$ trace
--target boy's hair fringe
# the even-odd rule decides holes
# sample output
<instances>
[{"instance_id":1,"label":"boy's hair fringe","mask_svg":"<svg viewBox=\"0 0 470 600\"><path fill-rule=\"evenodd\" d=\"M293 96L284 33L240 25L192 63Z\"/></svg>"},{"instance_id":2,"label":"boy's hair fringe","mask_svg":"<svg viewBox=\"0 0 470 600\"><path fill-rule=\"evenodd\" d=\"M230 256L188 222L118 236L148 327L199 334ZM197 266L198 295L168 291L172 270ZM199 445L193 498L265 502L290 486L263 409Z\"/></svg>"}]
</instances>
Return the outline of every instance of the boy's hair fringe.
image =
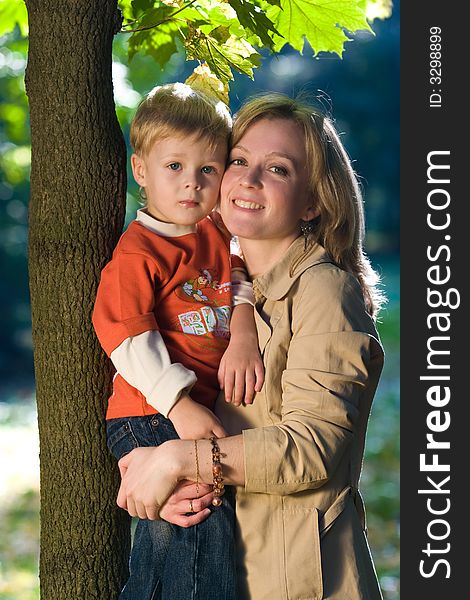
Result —
<instances>
[{"instance_id":1,"label":"boy's hair fringe","mask_svg":"<svg viewBox=\"0 0 470 600\"><path fill-rule=\"evenodd\" d=\"M230 145L236 145L250 126L260 119L286 119L295 122L303 131L309 174L309 183L314 205L319 209L320 215L311 222L313 229L311 240L320 243L339 267L353 274L360 283L368 312L375 320L386 299L380 287L380 277L373 269L363 247L365 228L363 202L358 180L346 151L341 142L331 119L321 110L313 107L302 99L294 99L279 93L268 93L259 95L247 101L235 116Z\"/></svg>"},{"instance_id":2,"label":"boy's hair fringe","mask_svg":"<svg viewBox=\"0 0 470 600\"><path fill-rule=\"evenodd\" d=\"M232 121L228 107L222 102L190 87L186 84L178 82L155 87L140 103L131 124L130 133L131 146L136 154L144 156L150 151L155 141L173 136L191 136L196 135L198 139L202 138L206 139L211 147L227 141L231 131Z\"/></svg>"}]
</instances>

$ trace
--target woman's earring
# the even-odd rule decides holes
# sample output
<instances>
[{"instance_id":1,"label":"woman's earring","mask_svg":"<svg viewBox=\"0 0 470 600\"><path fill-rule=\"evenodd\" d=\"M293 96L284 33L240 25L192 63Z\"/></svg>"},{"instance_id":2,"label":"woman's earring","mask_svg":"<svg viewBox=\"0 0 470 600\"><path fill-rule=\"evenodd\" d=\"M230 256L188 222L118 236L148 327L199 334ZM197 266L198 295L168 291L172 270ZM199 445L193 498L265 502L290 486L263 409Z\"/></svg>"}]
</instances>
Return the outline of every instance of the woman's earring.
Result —
<instances>
[{"instance_id":1,"label":"woman's earring","mask_svg":"<svg viewBox=\"0 0 470 600\"><path fill-rule=\"evenodd\" d=\"M144 189L141 185L139 188L139 195L140 199L144 202L147 201L147 197L145 191L145 187Z\"/></svg>"},{"instance_id":2,"label":"woman's earring","mask_svg":"<svg viewBox=\"0 0 470 600\"><path fill-rule=\"evenodd\" d=\"M300 224L301 232L304 237L304 252L307 248L309 237L313 232L315 227L313 221L307 221L301 220Z\"/></svg>"}]
</instances>

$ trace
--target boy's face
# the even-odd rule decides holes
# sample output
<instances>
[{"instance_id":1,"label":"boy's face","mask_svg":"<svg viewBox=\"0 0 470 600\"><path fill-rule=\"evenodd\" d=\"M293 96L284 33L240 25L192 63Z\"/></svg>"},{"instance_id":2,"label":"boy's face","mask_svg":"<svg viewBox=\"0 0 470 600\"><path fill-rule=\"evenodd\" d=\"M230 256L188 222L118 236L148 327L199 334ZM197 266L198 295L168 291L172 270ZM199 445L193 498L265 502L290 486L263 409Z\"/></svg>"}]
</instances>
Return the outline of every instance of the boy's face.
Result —
<instances>
[{"instance_id":1,"label":"boy's face","mask_svg":"<svg viewBox=\"0 0 470 600\"><path fill-rule=\"evenodd\" d=\"M137 183L144 188L147 198L147 210L152 216L161 221L181 225L193 225L209 214L216 205L219 195L220 186L226 163L227 145L222 142L212 149L204 138L198 139L194 136L182 137L175 136L156 141L147 155L143 157L133 154L131 158L132 170Z\"/></svg>"}]
</instances>

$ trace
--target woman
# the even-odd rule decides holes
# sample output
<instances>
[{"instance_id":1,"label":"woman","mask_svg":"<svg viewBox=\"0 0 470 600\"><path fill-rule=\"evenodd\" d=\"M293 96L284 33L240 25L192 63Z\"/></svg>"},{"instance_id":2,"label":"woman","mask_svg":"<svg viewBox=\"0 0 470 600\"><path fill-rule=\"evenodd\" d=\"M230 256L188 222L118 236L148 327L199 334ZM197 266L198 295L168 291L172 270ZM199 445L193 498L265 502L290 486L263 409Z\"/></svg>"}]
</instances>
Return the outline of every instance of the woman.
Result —
<instances>
[{"instance_id":1,"label":"woman","mask_svg":"<svg viewBox=\"0 0 470 600\"><path fill-rule=\"evenodd\" d=\"M255 600L316 599L353 600L382 598L366 540L364 508L358 489L369 411L383 364L383 354L374 323L382 298L376 287L376 278L362 250L363 216L360 192L350 162L330 121L315 110L281 95L271 94L248 101L235 118L230 158L221 189L221 214L228 229L237 236L257 296L256 315L259 343L265 366L265 384L252 405L236 407L221 402L219 413L230 436L219 440L224 483L237 486L239 598ZM197 514L188 518L187 525L207 517L210 493L196 500L194 487L182 487L182 480L212 483L211 441L175 440L155 449L138 449L122 459L120 466L123 477L117 503L135 516L176 520L188 510L188 498Z\"/></svg>"}]
</instances>

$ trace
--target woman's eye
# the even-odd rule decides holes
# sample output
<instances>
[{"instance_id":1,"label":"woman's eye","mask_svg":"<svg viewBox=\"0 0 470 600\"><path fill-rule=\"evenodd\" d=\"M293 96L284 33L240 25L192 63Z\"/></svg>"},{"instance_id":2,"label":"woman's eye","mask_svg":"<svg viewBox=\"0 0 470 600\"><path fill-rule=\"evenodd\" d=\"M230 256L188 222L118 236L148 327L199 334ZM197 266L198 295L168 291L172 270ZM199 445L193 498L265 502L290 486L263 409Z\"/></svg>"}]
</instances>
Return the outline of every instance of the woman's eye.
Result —
<instances>
[{"instance_id":1,"label":"woman's eye","mask_svg":"<svg viewBox=\"0 0 470 600\"><path fill-rule=\"evenodd\" d=\"M175 171L179 170L181 167L181 163L177 162L175 162L168 165L169 169Z\"/></svg>"},{"instance_id":2,"label":"woman's eye","mask_svg":"<svg viewBox=\"0 0 470 600\"><path fill-rule=\"evenodd\" d=\"M204 174L208 174L216 172L215 168L211 166L205 166L201 168L201 172Z\"/></svg>"},{"instance_id":3,"label":"woman's eye","mask_svg":"<svg viewBox=\"0 0 470 600\"><path fill-rule=\"evenodd\" d=\"M236 165L236 166L240 165L244 165L245 163L244 159L240 158L234 158L229 161L229 165Z\"/></svg>"},{"instance_id":4,"label":"woman's eye","mask_svg":"<svg viewBox=\"0 0 470 600\"><path fill-rule=\"evenodd\" d=\"M284 167L278 166L274 166L269 169L273 172L273 173L284 176L286 176L288 173L287 169Z\"/></svg>"}]
</instances>

